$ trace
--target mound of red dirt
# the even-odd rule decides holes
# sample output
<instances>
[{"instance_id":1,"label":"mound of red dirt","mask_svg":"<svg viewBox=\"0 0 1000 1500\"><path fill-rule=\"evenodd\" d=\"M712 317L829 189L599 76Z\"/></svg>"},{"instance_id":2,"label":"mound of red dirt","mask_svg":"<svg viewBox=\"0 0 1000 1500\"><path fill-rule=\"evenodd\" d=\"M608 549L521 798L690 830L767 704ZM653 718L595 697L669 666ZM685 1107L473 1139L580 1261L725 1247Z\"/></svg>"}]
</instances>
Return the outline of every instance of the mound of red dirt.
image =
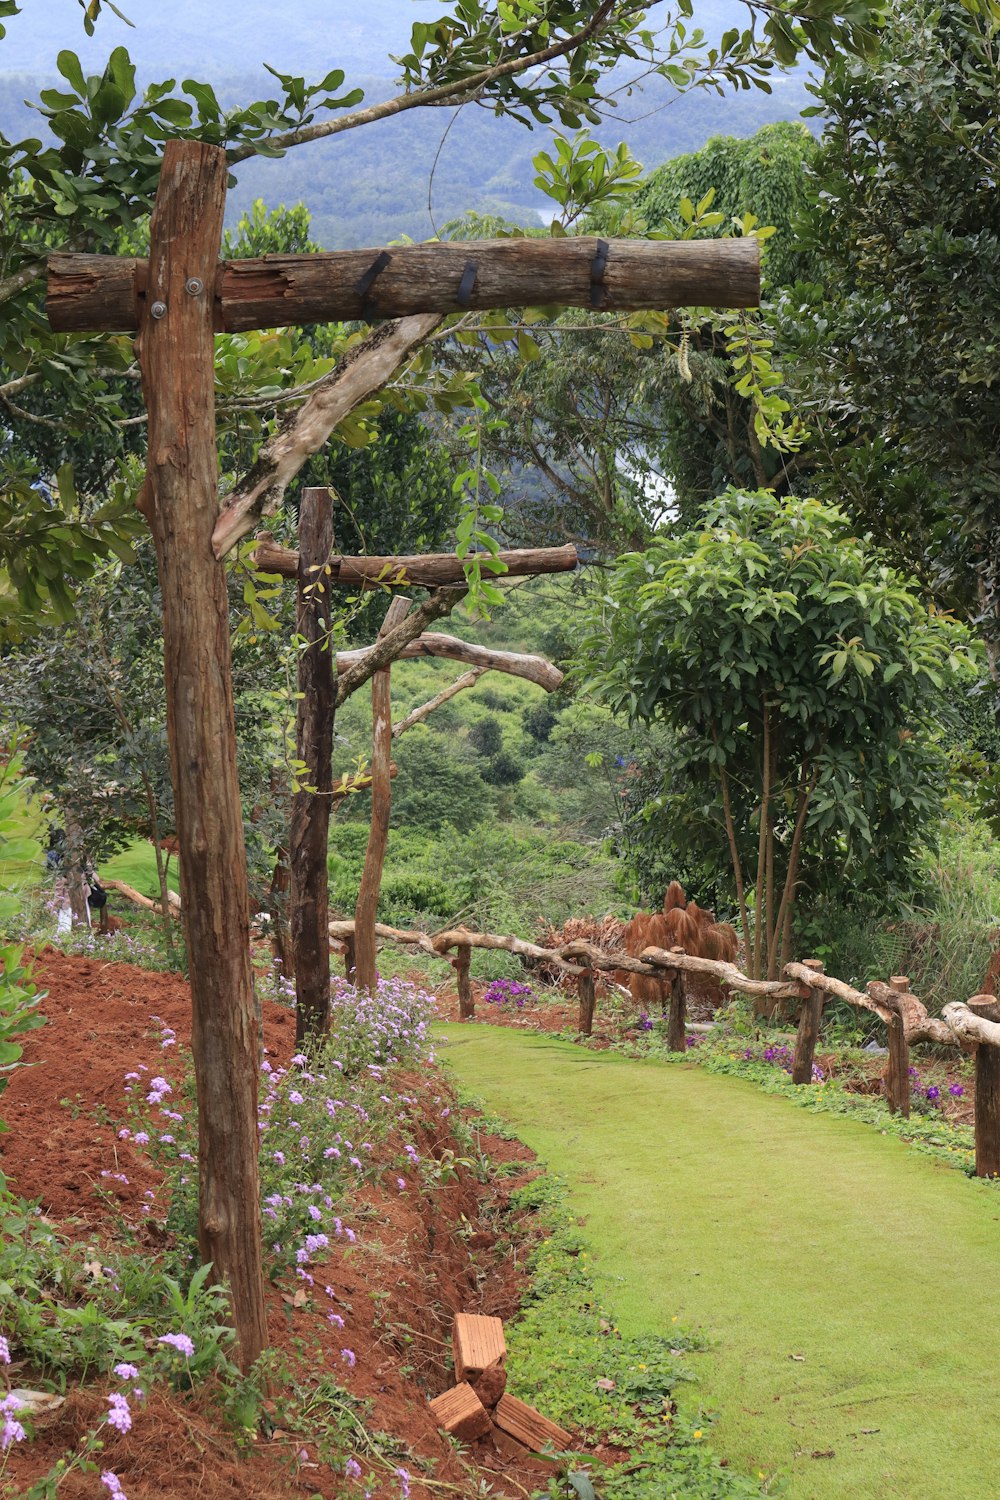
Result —
<instances>
[{"instance_id":1,"label":"mound of red dirt","mask_svg":"<svg viewBox=\"0 0 1000 1500\"><path fill-rule=\"evenodd\" d=\"M451 1317L459 1309L511 1317L521 1295L525 1244L535 1232L531 1219L515 1221L509 1211L510 1175L485 1184L465 1167L420 1192L392 1189L370 1185L352 1211L360 1226L357 1245L331 1247L329 1261L310 1266L317 1286L329 1286L345 1327L335 1325L295 1281L268 1288L269 1338L304 1382L328 1372L355 1398L371 1404L365 1426L397 1438L399 1458L377 1458L357 1446L363 1475L354 1483L322 1463L306 1427L291 1432L278 1426L238 1442L205 1387L187 1395L156 1389L126 1435L107 1429L99 1466L117 1473L128 1500L160 1500L161 1496L265 1500L292 1495L399 1495L405 1486L393 1469L408 1467L413 1500L439 1498L442 1483L472 1496L483 1479L499 1493L522 1495L535 1487L537 1474L485 1441L461 1453L436 1428L426 1403L448 1386ZM120 1232L119 1213L151 1251L163 1231L146 1217L146 1191L157 1186L157 1172L130 1141L116 1136L124 1111L123 1078L142 1062L153 1068L161 1058L154 1016L173 1029L181 1045L190 1038L190 993L183 978L46 951L41 955L37 977L48 993L41 1006L48 1024L25 1037L25 1067L14 1072L1 1104L10 1131L0 1137L0 1166L15 1193L34 1201L74 1239L106 1248ZM20 1494L107 1413L106 1388L71 1389L57 1417L10 1452L0 1494ZM422 1157L463 1155L452 1129L454 1103L439 1073L423 1069L403 1084L415 1101L411 1124ZM295 1049L292 1011L265 1005L265 1045L272 1062L286 1064ZM59 1488L66 1500L106 1494L96 1474L72 1473ZM492 1160L523 1161L530 1176L530 1153L514 1142L483 1140ZM11 1384L31 1387L34 1372L14 1366ZM349 1369L341 1353L347 1344L357 1359ZM268 1405L278 1422L282 1408L277 1398ZM512 1237L520 1243L516 1260L508 1253ZM434 1488L421 1484L421 1474L433 1475Z\"/></svg>"}]
</instances>

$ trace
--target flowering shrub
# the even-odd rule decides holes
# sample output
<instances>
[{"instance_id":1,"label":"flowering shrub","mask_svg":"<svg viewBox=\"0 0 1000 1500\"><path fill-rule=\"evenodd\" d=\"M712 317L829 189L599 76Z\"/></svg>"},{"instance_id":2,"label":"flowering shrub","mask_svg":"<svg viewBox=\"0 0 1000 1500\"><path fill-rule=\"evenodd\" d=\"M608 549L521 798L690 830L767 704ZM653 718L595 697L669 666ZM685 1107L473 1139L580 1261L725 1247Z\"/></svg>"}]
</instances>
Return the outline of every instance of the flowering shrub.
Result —
<instances>
[{"instance_id":1,"label":"flowering shrub","mask_svg":"<svg viewBox=\"0 0 1000 1500\"><path fill-rule=\"evenodd\" d=\"M273 1280L289 1267L311 1286L310 1263L321 1259L335 1241L353 1242L356 1232L344 1222L340 1205L355 1200L359 1186L372 1176L375 1145L397 1121L397 1106L407 1100L393 1100L383 1082L385 1069L433 1058L429 1037L430 996L401 979L381 980L373 996L343 981L335 983L330 1033L314 1054L296 1053L287 1069L263 1062L258 1117L261 1187L266 1259ZM193 1070L186 1053L164 1077L143 1066L126 1075L129 1123L118 1132L148 1154L165 1176L164 1194L167 1228L177 1239L182 1269L195 1258L197 1213L197 1115ZM172 1031L160 1024L160 1047L166 1052L177 1045Z\"/></svg>"},{"instance_id":2,"label":"flowering shrub","mask_svg":"<svg viewBox=\"0 0 1000 1500\"><path fill-rule=\"evenodd\" d=\"M530 986L513 980L500 978L491 982L484 992L482 998L486 1003L501 1006L514 1005L519 1011L535 998Z\"/></svg>"},{"instance_id":3,"label":"flowering shrub","mask_svg":"<svg viewBox=\"0 0 1000 1500\"><path fill-rule=\"evenodd\" d=\"M752 1046L745 1047L743 1053L744 1060L762 1062L778 1068L791 1077L794 1054L792 1049L783 1045L770 1045L761 1050ZM812 1067L812 1083L821 1083L825 1081L824 1070L815 1062Z\"/></svg>"}]
</instances>

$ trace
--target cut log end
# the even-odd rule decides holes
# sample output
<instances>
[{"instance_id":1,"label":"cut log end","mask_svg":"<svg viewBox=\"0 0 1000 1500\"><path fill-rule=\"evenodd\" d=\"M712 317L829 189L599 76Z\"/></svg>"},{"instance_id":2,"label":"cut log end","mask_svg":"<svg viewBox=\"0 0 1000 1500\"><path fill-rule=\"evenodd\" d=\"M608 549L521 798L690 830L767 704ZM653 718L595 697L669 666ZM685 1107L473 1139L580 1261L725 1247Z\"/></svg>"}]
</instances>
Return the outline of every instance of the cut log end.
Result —
<instances>
[{"instance_id":1,"label":"cut log end","mask_svg":"<svg viewBox=\"0 0 1000 1500\"><path fill-rule=\"evenodd\" d=\"M547 1451L564 1451L572 1447L573 1441L570 1434L526 1403L517 1398L505 1393L498 1404L494 1416L495 1423L504 1432L535 1453Z\"/></svg>"},{"instance_id":2,"label":"cut log end","mask_svg":"<svg viewBox=\"0 0 1000 1500\"><path fill-rule=\"evenodd\" d=\"M453 1322L452 1341L456 1379L459 1383L480 1376L493 1364L506 1362L506 1347L502 1320L497 1317L463 1313L457 1313Z\"/></svg>"},{"instance_id":3,"label":"cut log end","mask_svg":"<svg viewBox=\"0 0 1000 1500\"><path fill-rule=\"evenodd\" d=\"M459 1440L465 1442L473 1442L490 1432L492 1425L490 1415L471 1386L467 1382L462 1382L431 1401L430 1407L438 1426Z\"/></svg>"}]
</instances>

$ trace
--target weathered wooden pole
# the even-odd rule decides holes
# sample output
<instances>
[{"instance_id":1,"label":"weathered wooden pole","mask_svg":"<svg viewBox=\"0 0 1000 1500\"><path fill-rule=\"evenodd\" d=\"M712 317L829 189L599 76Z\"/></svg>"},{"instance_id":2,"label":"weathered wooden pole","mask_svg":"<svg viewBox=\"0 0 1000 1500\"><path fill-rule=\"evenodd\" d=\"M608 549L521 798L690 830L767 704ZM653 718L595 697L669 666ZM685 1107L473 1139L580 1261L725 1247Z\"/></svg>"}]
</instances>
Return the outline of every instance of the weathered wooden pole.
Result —
<instances>
[{"instance_id":1,"label":"weathered wooden pole","mask_svg":"<svg viewBox=\"0 0 1000 1500\"><path fill-rule=\"evenodd\" d=\"M162 598L167 719L192 992L192 1042L199 1116L199 1248L217 1280L228 1283L240 1365L246 1371L266 1344L258 1170L257 1100L259 1036L250 959L249 908L241 802L237 771L225 568L216 561L210 543L217 515L217 456L214 411L213 292L221 237L227 174L225 150L194 141L169 141L166 146L151 227L148 289L139 336L139 358L149 419L147 476L139 502L155 538Z\"/></svg>"},{"instance_id":2,"label":"weathered wooden pole","mask_svg":"<svg viewBox=\"0 0 1000 1500\"><path fill-rule=\"evenodd\" d=\"M596 997L595 977L593 969L582 969L577 978L577 986L579 1001L578 1030L581 1035L592 1036Z\"/></svg>"},{"instance_id":3,"label":"weathered wooden pole","mask_svg":"<svg viewBox=\"0 0 1000 1500\"><path fill-rule=\"evenodd\" d=\"M669 1051L682 1052L686 1051L686 993L685 976L683 970L676 970L671 985L667 1034L667 1047ZM685 949L678 947L672 947L670 953L682 955Z\"/></svg>"},{"instance_id":4,"label":"weathered wooden pole","mask_svg":"<svg viewBox=\"0 0 1000 1500\"><path fill-rule=\"evenodd\" d=\"M470 975L472 949L470 945L462 943L457 946L454 964L459 1002L460 1020L469 1020L475 1018L475 1001Z\"/></svg>"},{"instance_id":5,"label":"weathered wooden pole","mask_svg":"<svg viewBox=\"0 0 1000 1500\"><path fill-rule=\"evenodd\" d=\"M1000 1178L1000 1048L980 1040L975 1050L975 1172L978 1177ZM1000 1023L1000 1001L981 994L967 1001L968 1008L977 1016L994 1023Z\"/></svg>"},{"instance_id":6,"label":"weathered wooden pole","mask_svg":"<svg viewBox=\"0 0 1000 1500\"><path fill-rule=\"evenodd\" d=\"M385 667L376 672L372 679L373 729L371 827L355 914L355 982L358 988L374 992L377 982L377 955L375 925L391 815L391 777L390 773L392 736L391 705L391 668ZM401 622L409 611L411 601L403 596L395 596L391 601L379 633L380 638Z\"/></svg>"},{"instance_id":7,"label":"weathered wooden pole","mask_svg":"<svg viewBox=\"0 0 1000 1500\"><path fill-rule=\"evenodd\" d=\"M890 1000L889 1014L886 1023L889 1054L885 1077L886 1098L890 1112L909 1119L910 1111L909 1045L906 1038L905 1019L901 1005L897 999L893 1007ZM907 976L894 976L890 978L890 989L897 995L908 993L910 980Z\"/></svg>"},{"instance_id":8,"label":"weathered wooden pole","mask_svg":"<svg viewBox=\"0 0 1000 1500\"><path fill-rule=\"evenodd\" d=\"M802 998L792 1066L792 1081L796 1084L808 1084L812 1082L815 1053L819 1038L826 992L821 987L804 984L800 992ZM804 960L804 966L820 975L824 972L824 965L820 960Z\"/></svg>"},{"instance_id":9,"label":"weathered wooden pole","mask_svg":"<svg viewBox=\"0 0 1000 1500\"><path fill-rule=\"evenodd\" d=\"M334 543L331 494L326 488L306 487L300 496L297 601L297 632L303 643L298 655L298 699L296 717L296 757L304 767L304 784L293 795L289 838L290 882L290 919L296 990L296 1037L299 1042L322 1035L328 1027L330 996L328 847L333 785L332 762L336 688L335 657L330 645L331 599L323 569Z\"/></svg>"}]
</instances>

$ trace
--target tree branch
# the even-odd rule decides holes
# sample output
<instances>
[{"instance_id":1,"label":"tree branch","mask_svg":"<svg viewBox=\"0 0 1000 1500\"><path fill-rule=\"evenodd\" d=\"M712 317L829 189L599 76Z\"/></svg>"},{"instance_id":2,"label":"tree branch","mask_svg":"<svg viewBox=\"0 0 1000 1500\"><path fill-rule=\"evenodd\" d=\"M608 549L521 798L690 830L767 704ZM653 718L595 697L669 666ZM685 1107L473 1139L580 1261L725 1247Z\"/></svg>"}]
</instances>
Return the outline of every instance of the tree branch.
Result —
<instances>
[{"instance_id":1,"label":"tree branch","mask_svg":"<svg viewBox=\"0 0 1000 1500\"><path fill-rule=\"evenodd\" d=\"M615 9L616 0L605 0L587 25L563 40L535 53L527 54L487 67L447 83L397 95L392 98L331 120L317 122L268 138L268 149L285 150L296 145L330 137L418 107L465 102L496 81L536 69L575 51L598 33ZM234 165L257 154L257 144L248 142L228 152L228 162Z\"/></svg>"},{"instance_id":2,"label":"tree branch","mask_svg":"<svg viewBox=\"0 0 1000 1500\"><path fill-rule=\"evenodd\" d=\"M420 634L426 625L447 614L463 599L467 591L464 587L438 590L410 613L404 621L383 636L341 675L338 683L336 703L337 709L379 670L398 658L404 648Z\"/></svg>"},{"instance_id":3,"label":"tree branch","mask_svg":"<svg viewBox=\"0 0 1000 1500\"><path fill-rule=\"evenodd\" d=\"M298 411L292 413L262 448L251 470L227 497L213 532L212 547L219 560L253 527L262 514L279 506L288 485L308 458L325 444L336 427L353 409L387 384L396 370L442 321L438 314L421 314L385 324L370 333L317 387Z\"/></svg>"}]
</instances>

